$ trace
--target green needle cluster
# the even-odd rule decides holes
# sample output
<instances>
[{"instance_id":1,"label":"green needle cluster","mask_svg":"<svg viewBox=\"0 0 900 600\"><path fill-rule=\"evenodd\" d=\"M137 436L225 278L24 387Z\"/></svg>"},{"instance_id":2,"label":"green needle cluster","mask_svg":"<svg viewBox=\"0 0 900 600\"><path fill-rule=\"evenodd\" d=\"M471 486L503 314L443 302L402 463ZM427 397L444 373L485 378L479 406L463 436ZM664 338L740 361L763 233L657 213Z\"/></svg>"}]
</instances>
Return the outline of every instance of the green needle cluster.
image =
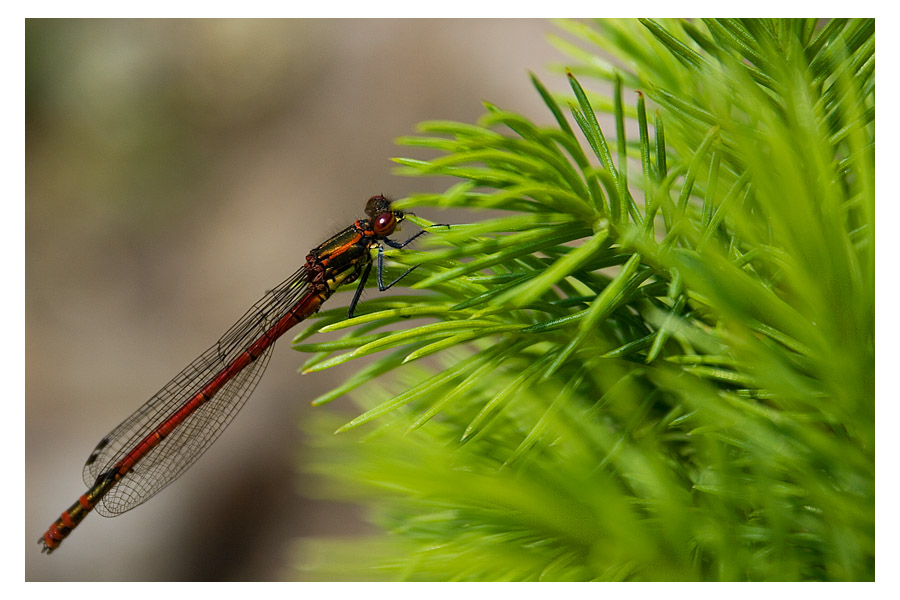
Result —
<instances>
[{"instance_id":1,"label":"green needle cluster","mask_svg":"<svg viewBox=\"0 0 900 600\"><path fill-rule=\"evenodd\" d=\"M323 475L325 495L364 503L381 532L352 542L316 541L297 544L298 575L306 578L453 580L874 580L874 21L870 20L724 20L563 22L551 42L569 54L568 89L550 90L531 77L548 110L545 126L490 104L478 124L432 121L398 143L431 153L433 158L397 158L401 175L454 177L446 192L402 198L396 206L491 210L482 221L434 228L417 250L388 251L390 259L420 266L405 280L418 294L373 296L347 321L343 309L325 310L295 342L296 349L313 353L304 369L319 370L372 354L364 367L315 403L322 404L359 388L360 415L346 423L319 410L307 428L316 442L313 471ZM307 339L322 331L346 332L333 342ZM611 114L616 129L604 132L597 114Z\"/></svg>"}]
</instances>

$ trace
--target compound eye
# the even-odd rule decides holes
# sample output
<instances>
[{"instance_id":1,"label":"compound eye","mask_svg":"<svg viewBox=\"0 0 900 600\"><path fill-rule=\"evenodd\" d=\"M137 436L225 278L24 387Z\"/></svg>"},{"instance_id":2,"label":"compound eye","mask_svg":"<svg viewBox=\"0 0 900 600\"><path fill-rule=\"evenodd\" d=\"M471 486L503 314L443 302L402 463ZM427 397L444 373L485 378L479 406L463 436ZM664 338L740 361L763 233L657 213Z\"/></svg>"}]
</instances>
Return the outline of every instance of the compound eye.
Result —
<instances>
[{"instance_id":1,"label":"compound eye","mask_svg":"<svg viewBox=\"0 0 900 600\"><path fill-rule=\"evenodd\" d=\"M377 195L371 197L367 202L365 209L365 214L370 218L375 218L385 212L390 212L390 201L386 199L383 195Z\"/></svg>"},{"instance_id":2,"label":"compound eye","mask_svg":"<svg viewBox=\"0 0 900 600\"><path fill-rule=\"evenodd\" d=\"M397 229L397 220L393 212L386 212L378 216L374 221L373 228L374 233L379 237L386 237L392 234Z\"/></svg>"}]
</instances>

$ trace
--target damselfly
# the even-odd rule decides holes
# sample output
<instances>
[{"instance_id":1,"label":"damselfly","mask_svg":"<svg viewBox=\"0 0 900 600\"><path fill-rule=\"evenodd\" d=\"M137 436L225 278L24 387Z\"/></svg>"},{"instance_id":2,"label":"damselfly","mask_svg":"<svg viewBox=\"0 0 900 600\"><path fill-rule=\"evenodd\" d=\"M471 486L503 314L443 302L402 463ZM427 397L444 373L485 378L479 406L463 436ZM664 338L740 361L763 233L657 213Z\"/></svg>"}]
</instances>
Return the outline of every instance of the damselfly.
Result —
<instances>
[{"instance_id":1,"label":"damselfly","mask_svg":"<svg viewBox=\"0 0 900 600\"><path fill-rule=\"evenodd\" d=\"M267 364L274 342L295 325L317 312L322 304L341 286L360 280L348 310L351 318L373 266L371 249L377 248L377 283L380 291L387 290L416 267L411 267L388 285L383 282L383 242L393 248L403 248L424 232L420 232L402 243L389 239L405 216L403 212L392 208L389 200L380 195L368 199L365 211L368 218L359 220L309 252L304 266L270 291L258 302L210 348L190 364L134 413L102 439L91 453L83 469L83 479L89 489L55 521L39 540L43 552L52 553L93 508L106 517L119 515L145 502L181 475L212 443L232 420L255 388Z\"/></svg>"}]
</instances>

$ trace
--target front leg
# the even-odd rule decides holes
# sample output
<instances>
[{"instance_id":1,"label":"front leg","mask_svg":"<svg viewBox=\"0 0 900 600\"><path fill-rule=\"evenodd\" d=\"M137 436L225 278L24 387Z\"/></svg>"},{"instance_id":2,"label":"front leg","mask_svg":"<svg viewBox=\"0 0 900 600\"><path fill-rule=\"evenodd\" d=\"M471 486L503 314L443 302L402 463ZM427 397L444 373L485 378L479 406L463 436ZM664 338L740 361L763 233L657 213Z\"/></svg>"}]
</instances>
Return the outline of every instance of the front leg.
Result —
<instances>
[{"instance_id":1,"label":"front leg","mask_svg":"<svg viewBox=\"0 0 900 600\"><path fill-rule=\"evenodd\" d=\"M429 232L424 229L403 242L399 242L392 240L388 238L383 238L383 241L388 245L396 249L402 249L420 236ZM432 224L427 227L450 227L450 224Z\"/></svg>"},{"instance_id":2,"label":"front leg","mask_svg":"<svg viewBox=\"0 0 900 600\"><path fill-rule=\"evenodd\" d=\"M398 249L402 249L420 236L428 232L426 230L422 230L403 242L397 242L388 238L384 238L383 241L387 244L393 248Z\"/></svg>"}]
</instances>

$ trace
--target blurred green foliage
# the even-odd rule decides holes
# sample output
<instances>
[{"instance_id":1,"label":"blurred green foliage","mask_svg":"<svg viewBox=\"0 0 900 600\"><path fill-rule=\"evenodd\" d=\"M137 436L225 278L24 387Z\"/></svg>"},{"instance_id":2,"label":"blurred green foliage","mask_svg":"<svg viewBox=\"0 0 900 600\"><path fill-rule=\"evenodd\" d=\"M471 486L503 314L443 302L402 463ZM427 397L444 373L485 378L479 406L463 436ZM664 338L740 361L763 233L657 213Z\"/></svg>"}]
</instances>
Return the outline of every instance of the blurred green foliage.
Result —
<instances>
[{"instance_id":1,"label":"blurred green foliage","mask_svg":"<svg viewBox=\"0 0 900 600\"><path fill-rule=\"evenodd\" d=\"M316 444L314 471L324 476L327 496L364 502L382 532L364 540L298 542L298 577L320 579L501 580L873 580L874 561L874 20L728 20L563 22L551 41L570 55L570 94L533 81L555 121L549 128L490 104L478 125L436 121L422 124L422 134L399 142L436 153L432 159L398 159L403 175L457 177L446 192L403 199L398 205L500 210L507 214L474 223L431 228L430 250L391 252L396 261L423 265L408 278L424 295L378 297L361 305L357 318L345 321L340 309L328 311L294 342L297 349L314 353L306 369L317 370L374 353L377 358L318 404L357 389L363 414L344 425L321 413L307 426ZM356 326L337 341L307 343L310 334ZM598 125L600 111L615 117L615 136ZM606 94L581 86L591 80L610 84Z\"/></svg>"}]
</instances>

